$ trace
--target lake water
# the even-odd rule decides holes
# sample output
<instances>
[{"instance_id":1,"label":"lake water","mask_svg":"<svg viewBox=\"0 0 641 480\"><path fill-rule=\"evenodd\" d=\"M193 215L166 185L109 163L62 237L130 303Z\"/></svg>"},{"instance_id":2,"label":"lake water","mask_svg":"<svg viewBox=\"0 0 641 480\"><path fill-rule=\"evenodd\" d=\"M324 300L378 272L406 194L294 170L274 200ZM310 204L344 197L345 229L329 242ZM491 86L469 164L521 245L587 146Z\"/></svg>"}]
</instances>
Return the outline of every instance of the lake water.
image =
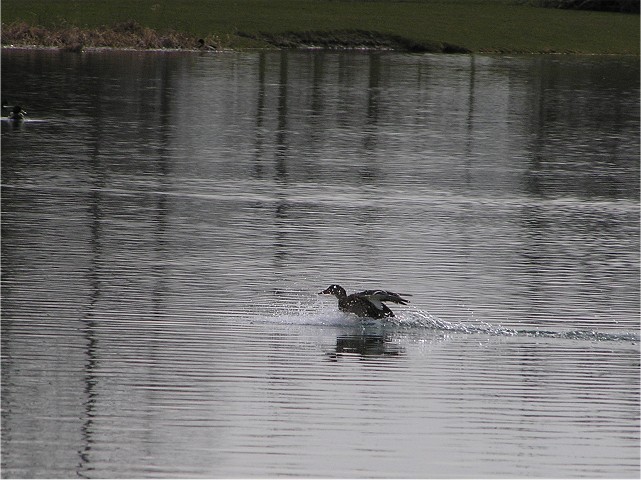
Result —
<instances>
[{"instance_id":1,"label":"lake water","mask_svg":"<svg viewBox=\"0 0 641 480\"><path fill-rule=\"evenodd\" d=\"M388 53L232 53L84 52L2 50L2 99L22 105L29 117L23 124L2 123L2 468L3 477L117 478L122 477L638 477L640 473L639 290L639 61L635 57L411 55ZM316 295L333 282L351 291L378 287L412 294L410 306L391 305L397 317L383 321L364 320L338 312L335 298Z\"/></svg>"}]
</instances>

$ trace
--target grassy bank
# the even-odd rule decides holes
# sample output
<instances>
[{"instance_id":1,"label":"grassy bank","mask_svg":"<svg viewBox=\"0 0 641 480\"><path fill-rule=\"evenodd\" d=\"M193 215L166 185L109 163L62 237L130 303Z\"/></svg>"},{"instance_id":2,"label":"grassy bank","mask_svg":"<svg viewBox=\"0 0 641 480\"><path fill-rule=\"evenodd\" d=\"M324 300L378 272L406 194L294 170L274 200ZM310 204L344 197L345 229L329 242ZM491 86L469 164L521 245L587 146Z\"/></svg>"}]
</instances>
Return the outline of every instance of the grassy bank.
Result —
<instances>
[{"instance_id":1,"label":"grassy bank","mask_svg":"<svg viewBox=\"0 0 641 480\"><path fill-rule=\"evenodd\" d=\"M409 50L532 53L545 52L639 54L639 15L539 8L519 1L497 0L456 0L450 1L428 0L379 1L337 0L98 0L2 0L2 43L18 45L36 41L45 46L47 35L57 36L57 42L51 46L61 46L65 32L71 32L88 46L123 46L98 43L111 41L106 33L117 25L133 25L144 30L147 39L156 34L163 48L163 41L172 48L192 48L199 37L218 48L240 48L274 46L298 47L302 46L347 47L369 46ZM38 27L39 36L24 34L25 29ZM92 37L97 44L88 43L89 32L103 32ZM130 38L131 47L149 48Z\"/></svg>"}]
</instances>

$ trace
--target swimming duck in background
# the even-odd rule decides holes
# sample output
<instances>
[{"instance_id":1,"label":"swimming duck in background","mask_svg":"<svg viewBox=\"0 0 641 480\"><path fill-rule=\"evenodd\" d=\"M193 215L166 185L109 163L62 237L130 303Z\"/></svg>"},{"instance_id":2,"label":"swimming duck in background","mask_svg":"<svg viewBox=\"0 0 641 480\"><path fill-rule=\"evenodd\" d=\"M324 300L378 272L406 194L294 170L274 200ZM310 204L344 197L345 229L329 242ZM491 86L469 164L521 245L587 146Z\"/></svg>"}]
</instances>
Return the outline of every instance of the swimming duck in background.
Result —
<instances>
[{"instance_id":1,"label":"swimming duck in background","mask_svg":"<svg viewBox=\"0 0 641 480\"><path fill-rule=\"evenodd\" d=\"M17 105L12 108L12 110L8 116L9 120L18 121L22 121L25 117L27 113L28 112L24 111L20 105Z\"/></svg>"},{"instance_id":2,"label":"swimming duck in background","mask_svg":"<svg viewBox=\"0 0 641 480\"><path fill-rule=\"evenodd\" d=\"M355 314L360 317L370 317L376 319L388 317L394 317L394 313L382 302L392 302L404 305L410 302L404 298L400 295L412 296L408 294L400 294L388 291L380 290L367 290L349 295L348 296L344 288L336 284L334 284L319 293L333 295L338 298L338 306L341 311Z\"/></svg>"}]
</instances>

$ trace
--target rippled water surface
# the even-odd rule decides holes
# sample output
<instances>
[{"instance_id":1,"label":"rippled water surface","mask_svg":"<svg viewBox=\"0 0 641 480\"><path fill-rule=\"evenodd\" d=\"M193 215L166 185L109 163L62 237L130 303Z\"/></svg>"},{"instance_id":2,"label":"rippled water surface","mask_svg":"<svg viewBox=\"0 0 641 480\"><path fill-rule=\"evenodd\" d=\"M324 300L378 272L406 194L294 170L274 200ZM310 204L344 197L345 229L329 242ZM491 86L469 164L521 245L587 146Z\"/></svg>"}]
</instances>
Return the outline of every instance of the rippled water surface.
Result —
<instances>
[{"instance_id":1,"label":"rippled water surface","mask_svg":"<svg viewBox=\"0 0 641 480\"><path fill-rule=\"evenodd\" d=\"M272 53L219 54L114 52L67 53L7 50L2 52L2 99L23 106L29 117L22 125L2 121L2 471L4 477L611 477L639 477L639 66L637 58L552 56L510 57L405 55L386 53ZM380 287L412 294L410 306L391 305L397 316L384 321L362 320L337 310L335 298L316 295L332 282L353 290Z\"/></svg>"}]
</instances>

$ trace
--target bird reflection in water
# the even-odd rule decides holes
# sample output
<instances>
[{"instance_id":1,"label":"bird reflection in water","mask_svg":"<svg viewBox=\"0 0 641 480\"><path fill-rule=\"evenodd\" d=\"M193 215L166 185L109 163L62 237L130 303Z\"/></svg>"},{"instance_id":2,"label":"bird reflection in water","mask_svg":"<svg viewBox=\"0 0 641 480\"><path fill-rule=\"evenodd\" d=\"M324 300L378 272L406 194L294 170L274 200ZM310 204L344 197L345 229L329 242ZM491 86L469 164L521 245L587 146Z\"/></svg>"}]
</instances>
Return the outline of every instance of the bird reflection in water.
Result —
<instances>
[{"instance_id":1,"label":"bird reflection in water","mask_svg":"<svg viewBox=\"0 0 641 480\"><path fill-rule=\"evenodd\" d=\"M343 335L337 337L335 351L328 353L328 358L333 361L338 361L339 358L345 356L375 357L392 356L399 356L404 354L403 347L391 341L389 336L377 335L369 335L363 334L361 335Z\"/></svg>"}]
</instances>

